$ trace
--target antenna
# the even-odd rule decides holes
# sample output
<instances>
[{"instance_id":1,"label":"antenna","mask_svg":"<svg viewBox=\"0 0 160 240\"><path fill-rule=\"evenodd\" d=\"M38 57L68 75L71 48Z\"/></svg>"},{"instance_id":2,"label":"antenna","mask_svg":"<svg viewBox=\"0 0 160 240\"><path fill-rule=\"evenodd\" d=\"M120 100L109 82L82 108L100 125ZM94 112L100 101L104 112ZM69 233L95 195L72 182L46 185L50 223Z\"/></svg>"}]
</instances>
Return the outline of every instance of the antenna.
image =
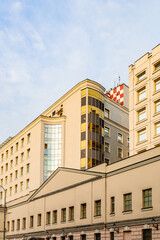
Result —
<instances>
[{"instance_id":1,"label":"antenna","mask_svg":"<svg viewBox=\"0 0 160 240\"><path fill-rule=\"evenodd\" d=\"M120 84L120 75L119 77L119 86Z\"/></svg>"}]
</instances>

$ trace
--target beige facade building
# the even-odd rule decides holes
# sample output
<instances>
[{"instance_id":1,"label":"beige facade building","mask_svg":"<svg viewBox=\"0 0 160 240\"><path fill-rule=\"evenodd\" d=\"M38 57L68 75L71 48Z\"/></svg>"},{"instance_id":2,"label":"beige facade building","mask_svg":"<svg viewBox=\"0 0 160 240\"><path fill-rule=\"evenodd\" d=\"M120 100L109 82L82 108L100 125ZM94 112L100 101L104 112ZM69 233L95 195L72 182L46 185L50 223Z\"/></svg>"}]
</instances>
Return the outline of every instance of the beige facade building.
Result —
<instances>
[{"instance_id":1,"label":"beige facade building","mask_svg":"<svg viewBox=\"0 0 160 240\"><path fill-rule=\"evenodd\" d=\"M121 240L142 239L147 240L160 238L159 222L160 220L160 209L159 205L160 193L159 188L160 176L159 172L160 164L159 151L160 153L160 146L137 155L132 156L127 159L108 165L102 164L86 171L67 168L59 168L34 192L21 198L10 201L7 205L8 212L7 219L7 239L27 239L30 237L36 237L51 238L55 240L74 239L74 240L95 239L111 239Z\"/></svg>"},{"instance_id":2,"label":"beige facade building","mask_svg":"<svg viewBox=\"0 0 160 240\"><path fill-rule=\"evenodd\" d=\"M9 139L0 145L0 183L6 190L7 202L29 194L40 186L50 175L54 171L59 167L68 167L78 169L86 169L100 164L105 162L114 162L128 156L128 109L111 99L105 95L105 88L96 82L86 79L75 86L33 121L14 137ZM3 194L1 191L0 199L3 200ZM107 129L108 135L105 134Z\"/></svg>"},{"instance_id":3,"label":"beige facade building","mask_svg":"<svg viewBox=\"0 0 160 240\"><path fill-rule=\"evenodd\" d=\"M129 98L130 102L129 111L129 125L130 147L130 155L136 154L159 145L160 143L160 45L153 48L151 53L147 53L135 62L135 64L129 67Z\"/></svg>"}]
</instances>

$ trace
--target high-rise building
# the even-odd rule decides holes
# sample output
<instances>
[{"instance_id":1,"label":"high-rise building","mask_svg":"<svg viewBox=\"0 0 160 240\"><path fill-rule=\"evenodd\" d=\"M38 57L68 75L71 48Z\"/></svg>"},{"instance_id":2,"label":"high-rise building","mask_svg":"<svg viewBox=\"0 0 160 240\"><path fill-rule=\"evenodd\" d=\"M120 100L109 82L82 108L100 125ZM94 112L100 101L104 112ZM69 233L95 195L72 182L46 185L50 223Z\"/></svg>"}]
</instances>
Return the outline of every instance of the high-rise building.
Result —
<instances>
[{"instance_id":1,"label":"high-rise building","mask_svg":"<svg viewBox=\"0 0 160 240\"><path fill-rule=\"evenodd\" d=\"M7 201L23 196L36 189L49 177L51 173L59 167L70 167L76 169L87 169L105 162L114 162L128 156L128 109L105 95L105 88L96 82L86 79L75 86L15 136L2 143L0 149L0 184L6 188ZM2 193L0 197L2 200Z\"/></svg>"},{"instance_id":2,"label":"high-rise building","mask_svg":"<svg viewBox=\"0 0 160 240\"><path fill-rule=\"evenodd\" d=\"M129 124L130 146L130 155L136 154L142 152L159 145L160 143L160 44L152 49L152 53L147 53L136 61L134 65L130 65L129 70L129 101L130 99L129 106Z\"/></svg>"}]
</instances>

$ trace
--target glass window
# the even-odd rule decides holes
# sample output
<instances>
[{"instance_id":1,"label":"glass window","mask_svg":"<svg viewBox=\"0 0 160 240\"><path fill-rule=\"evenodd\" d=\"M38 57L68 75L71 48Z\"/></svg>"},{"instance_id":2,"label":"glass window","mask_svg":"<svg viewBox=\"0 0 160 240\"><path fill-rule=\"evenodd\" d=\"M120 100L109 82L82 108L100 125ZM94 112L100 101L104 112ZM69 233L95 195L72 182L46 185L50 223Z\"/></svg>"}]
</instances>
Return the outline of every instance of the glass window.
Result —
<instances>
[{"instance_id":1,"label":"glass window","mask_svg":"<svg viewBox=\"0 0 160 240\"><path fill-rule=\"evenodd\" d=\"M128 193L130 194L124 194L124 211L128 211L132 210L132 193Z\"/></svg>"},{"instance_id":2,"label":"glass window","mask_svg":"<svg viewBox=\"0 0 160 240\"><path fill-rule=\"evenodd\" d=\"M143 208L153 207L152 206L152 189L151 188L149 189L143 190Z\"/></svg>"},{"instance_id":3,"label":"glass window","mask_svg":"<svg viewBox=\"0 0 160 240\"><path fill-rule=\"evenodd\" d=\"M6 160L8 157L8 149L6 152Z\"/></svg>"},{"instance_id":4,"label":"glass window","mask_svg":"<svg viewBox=\"0 0 160 240\"><path fill-rule=\"evenodd\" d=\"M155 91L156 91L160 90L160 79L159 79L155 81Z\"/></svg>"},{"instance_id":5,"label":"glass window","mask_svg":"<svg viewBox=\"0 0 160 240\"><path fill-rule=\"evenodd\" d=\"M20 190L23 191L23 182L20 182Z\"/></svg>"},{"instance_id":6,"label":"glass window","mask_svg":"<svg viewBox=\"0 0 160 240\"><path fill-rule=\"evenodd\" d=\"M13 145L11 148L11 155L13 155Z\"/></svg>"},{"instance_id":7,"label":"glass window","mask_svg":"<svg viewBox=\"0 0 160 240\"><path fill-rule=\"evenodd\" d=\"M82 220L84 218L86 218L86 203L82 204L81 205L81 216Z\"/></svg>"},{"instance_id":8,"label":"glass window","mask_svg":"<svg viewBox=\"0 0 160 240\"><path fill-rule=\"evenodd\" d=\"M144 108L139 111L138 112L138 121L142 121L142 120L146 119L146 108Z\"/></svg>"},{"instance_id":9,"label":"glass window","mask_svg":"<svg viewBox=\"0 0 160 240\"><path fill-rule=\"evenodd\" d=\"M110 136L110 129L107 127L105 127L104 132L105 136L108 137Z\"/></svg>"},{"instance_id":10,"label":"glass window","mask_svg":"<svg viewBox=\"0 0 160 240\"><path fill-rule=\"evenodd\" d=\"M57 223L57 210L54 210L53 213L53 223Z\"/></svg>"},{"instance_id":11,"label":"glass window","mask_svg":"<svg viewBox=\"0 0 160 240\"><path fill-rule=\"evenodd\" d=\"M17 219L17 230L20 230L20 219Z\"/></svg>"},{"instance_id":12,"label":"glass window","mask_svg":"<svg viewBox=\"0 0 160 240\"><path fill-rule=\"evenodd\" d=\"M95 236L95 240L101 240L101 234L100 233L96 233Z\"/></svg>"},{"instance_id":13,"label":"glass window","mask_svg":"<svg viewBox=\"0 0 160 240\"><path fill-rule=\"evenodd\" d=\"M2 154L1 156L1 160L3 163L4 159L4 154Z\"/></svg>"},{"instance_id":14,"label":"glass window","mask_svg":"<svg viewBox=\"0 0 160 240\"><path fill-rule=\"evenodd\" d=\"M46 224L50 224L51 222L51 212L47 212L46 215Z\"/></svg>"},{"instance_id":15,"label":"glass window","mask_svg":"<svg viewBox=\"0 0 160 240\"><path fill-rule=\"evenodd\" d=\"M160 69L160 62L158 62L155 66L155 71L159 69Z\"/></svg>"},{"instance_id":16,"label":"glass window","mask_svg":"<svg viewBox=\"0 0 160 240\"><path fill-rule=\"evenodd\" d=\"M62 208L64 209L61 209L61 220L62 222L66 222L66 208Z\"/></svg>"},{"instance_id":17,"label":"glass window","mask_svg":"<svg viewBox=\"0 0 160 240\"><path fill-rule=\"evenodd\" d=\"M31 140L31 134L29 134L31 133L27 134L27 142L28 144Z\"/></svg>"},{"instance_id":18,"label":"glass window","mask_svg":"<svg viewBox=\"0 0 160 240\"><path fill-rule=\"evenodd\" d=\"M95 200L95 216L100 216L101 214L101 200L97 200L96 202Z\"/></svg>"},{"instance_id":19,"label":"glass window","mask_svg":"<svg viewBox=\"0 0 160 240\"><path fill-rule=\"evenodd\" d=\"M34 216L30 216L30 227L31 229L34 225Z\"/></svg>"},{"instance_id":20,"label":"glass window","mask_svg":"<svg viewBox=\"0 0 160 240\"><path fill-rule=\"evenodd\" d=\"M144 130L140 130L138 133L138 141L141 142L145 140L146 140L146 129L142 129Z\"/></svg>"},{"instance_id":21,"label":"glass window","mask_svg":"<svg viewBox=\"0 0 160 240\"><path fill-rule=\"evenodd\" d=\"M105 142L105 152L109 153L110 151L110 147L109 143Z\"/></svg>"},{"instance_id":22,"label":"glass window","mask_svg":"<svg viewBox=\"0 0 160 240\"><path fill-rule=\"evenodd\" d=\"M30 156L30 149L27 149L27 158L31 157Z\"/></svg>"},{"instance_id":23,"label":"glass window","mask_svg":"<svg viewBox=\"0 0 160 240\"><path fill-rule=\"evenodd\" d=\"M138 101L140 101L146 98L146 88L144 88L138 91Z\"/></svg>"},{"instance_id":24,"label":"glass window","mask_svg":"<svg viewBox=\"0 0 160 240\"><path fill-rule=\"evenodd\" d=\"M123 140L122 134L118 133L117 139L120 144L121 142L122 144Z\"/></svg>"},{"instance_id":25,"label":"glass window","mask_svg":"<svg viewBox=\"0 0 160 240\"><path fill-rule=\"evenodd\" d=\"M81 235L81 240L86 240L86 234L82 234L84 235Z\"/></svg>"},{"instance_id":26,"label":"glass window","mask_svg":"<svg viewBox=\"0 0 160 240\"><path fill-rule=\"evenodd\" d=\"M158 135L160 134L160 122L156 123L155 124L155 134Z\"/></svg>"},{"instance_id":27,"label":"glass window","mask_svg":"<svg viewBox=\"0 0 160 240\"><path fill-rule=\"evenodd\" d=\"M24 161L24 153L21 153L21 161Z\"/></svg>"},{"instance_id":28,"label":"glass window","mask_svg":"<svg viewBox=\"0 0 160 240\"><path fill-rule=\"evenodd\" d=\"M114 240L114 232L110 232L110 240Z\"/></svg>"},{"instance_id":29,"label":"glass window","mask_svg":"<svg viewBox=\"0 0 160 240\"><path fill-rule=\"evenodd\" d=\"M26 179L26 188L29 188L30 186L30 180L28 179Z\"/></svg>"},{"instance_id":30,"label":"glass window","mask_svg":"<svg viewBox=\"0 0 160 240\"><path fill-rule=\"evenodd\" d=\"M70 221L74 220L74 207L72 206L73 207L69 207L69 219Z\"/></svg>"},{"instance_id":31,"label":"glass window","mask_svg":"<svg viewBox=\"0 0 160 240\"><path fill-rule=\"evenodd\" d=\"M143 229L143 240L152 240L152 229Z\"/></svg>"},{"instance_id":32,"label":"glass window","mask_svg":"<svg viewBox=\"0 0 160 240\"><path fill-rule=\"evenodd\" d=\"M16 151L18 151L18 141L16 144Z\"/></svg>"},{"instance_id":33,"label":"glass window","mask_svg":"<svg viewBox=\"0 0 160 240\"><path fill-rule=\"evenodd\" d=\"M142 81L145 77L146 79L146 72L144 70L144 72L140 74L137 76L138 80L138 81Z\"/></svg>"},{"instance_id":34,"label":"glass window","mask_svg":"<svg viewBox=\"0 0 160 240\"><path fill-rule=\"evenodd\" d=\"M41 216L43 215L39 214L38 213L37 220L37 226L41 226Z\"/></svg>"},{"instance_id":35,"label":"glass window","mask_svg":"<svg viewBox=\"0 0 160 240\"><path fill-rule=\"evenodd\" d=\"M118 148L118 158L123 158L123 152L121 148Z\"/></svg>"},{"instance_id":36,"label":"glass window","mask_svg":"<svg viewBox=\"0 0 160 240\"><path fill-rule=\"evenodd\" d=\"M30 166L29 162L26 166L26 171L28 174L30 170Z\"/></svg>"},{"instance_id":37,"label":"glass window","mask_svg":"<svg viewBox=\"0 0 160 240\"><path fill-rule=\"evenodd\" d=\"M111 197L111 214L114 214L115 212L115 197Z\"/></svg>"},{"instance_id":38,"label":"glass window","mask_svg":"<svg viewBox=\"0 0 160 240\"><path fill-rule=\"evenodd\" d=\"M19 178L18 177L18 170L16 170L15 173L15 179Z\"/></svg>"},{"instance_id":39,"label":"glass window","mask_svg":"<svg viewBox=\"0 0 160 240\"><path fill-rule=\"evenodd\" d=\"M23 218L22 221L22 229L26 229L26 218Z\"/></svg>"},{"instance_id":40,"label":"glass window","mask_svg":"<svg viewBox=\"0 0 160 240\"><path fill-rule=\"evenodd\" d=\"M156 113L160 112L160 100L156 102L155 103L155 113Z\"/></svg>"},{"instance_id":41,"label":"glass window","mask_svg":"<svg viewBox=\"0 0 160 240\"><path fill-rule=\"evenodd\" d=\"M12 222L12 226L11 230L14 231L15 225L15 223L13 219Z\"/></svg>"},{"instance_id":42,"label":"glass window","mask_svg":"<svg viewBox=\"0 0 160 240\"><path fill-rule=\"evenodd\" d=\"M104 115L105 117L109 119L110 117L110 111L109 110L105 108Z\"/></svg>"},{"instance_id":43,"label":"glass window","mask_svg":"<svg viewBox=\"0 0 160 240\"><path fill-rule=\"evenodd\" d=\"M24 147L24 138L22 138L21 141L21 147Z\"/></svg>"},{"instance_id":44,"label":"glass window","mask_svg":"<svg viewBox=\"0 0 160 240\"><path fill-rule=\"evenodd\" d=\"M18 185L16 183L15 188L15 193L17 193Z\"/></svg>"}]
</instances>

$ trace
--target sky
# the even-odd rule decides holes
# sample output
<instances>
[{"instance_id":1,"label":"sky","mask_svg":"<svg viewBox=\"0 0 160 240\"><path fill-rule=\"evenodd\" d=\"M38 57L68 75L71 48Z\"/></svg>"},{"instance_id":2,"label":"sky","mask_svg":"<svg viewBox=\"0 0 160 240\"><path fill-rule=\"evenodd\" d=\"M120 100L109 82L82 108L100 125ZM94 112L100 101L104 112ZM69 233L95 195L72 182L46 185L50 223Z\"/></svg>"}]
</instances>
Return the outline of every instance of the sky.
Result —
<instances>
[{"instance_id":1,"label":"sky","mask_svg":"<svg viewBox=\"0 0 160 240\"><path fill-rule=\"evenodd\" d=\"M159 13L160 5L160 0L55 0L0 0L0 143L10 136L14 136L39 115L47 108L79 82L87 78L99 82L108 90L118 83L119 75L122 82L129 84L128 77L128 66L136 61L140 57L160 43L160 17Z\"/></svg>"}]
</instances>

